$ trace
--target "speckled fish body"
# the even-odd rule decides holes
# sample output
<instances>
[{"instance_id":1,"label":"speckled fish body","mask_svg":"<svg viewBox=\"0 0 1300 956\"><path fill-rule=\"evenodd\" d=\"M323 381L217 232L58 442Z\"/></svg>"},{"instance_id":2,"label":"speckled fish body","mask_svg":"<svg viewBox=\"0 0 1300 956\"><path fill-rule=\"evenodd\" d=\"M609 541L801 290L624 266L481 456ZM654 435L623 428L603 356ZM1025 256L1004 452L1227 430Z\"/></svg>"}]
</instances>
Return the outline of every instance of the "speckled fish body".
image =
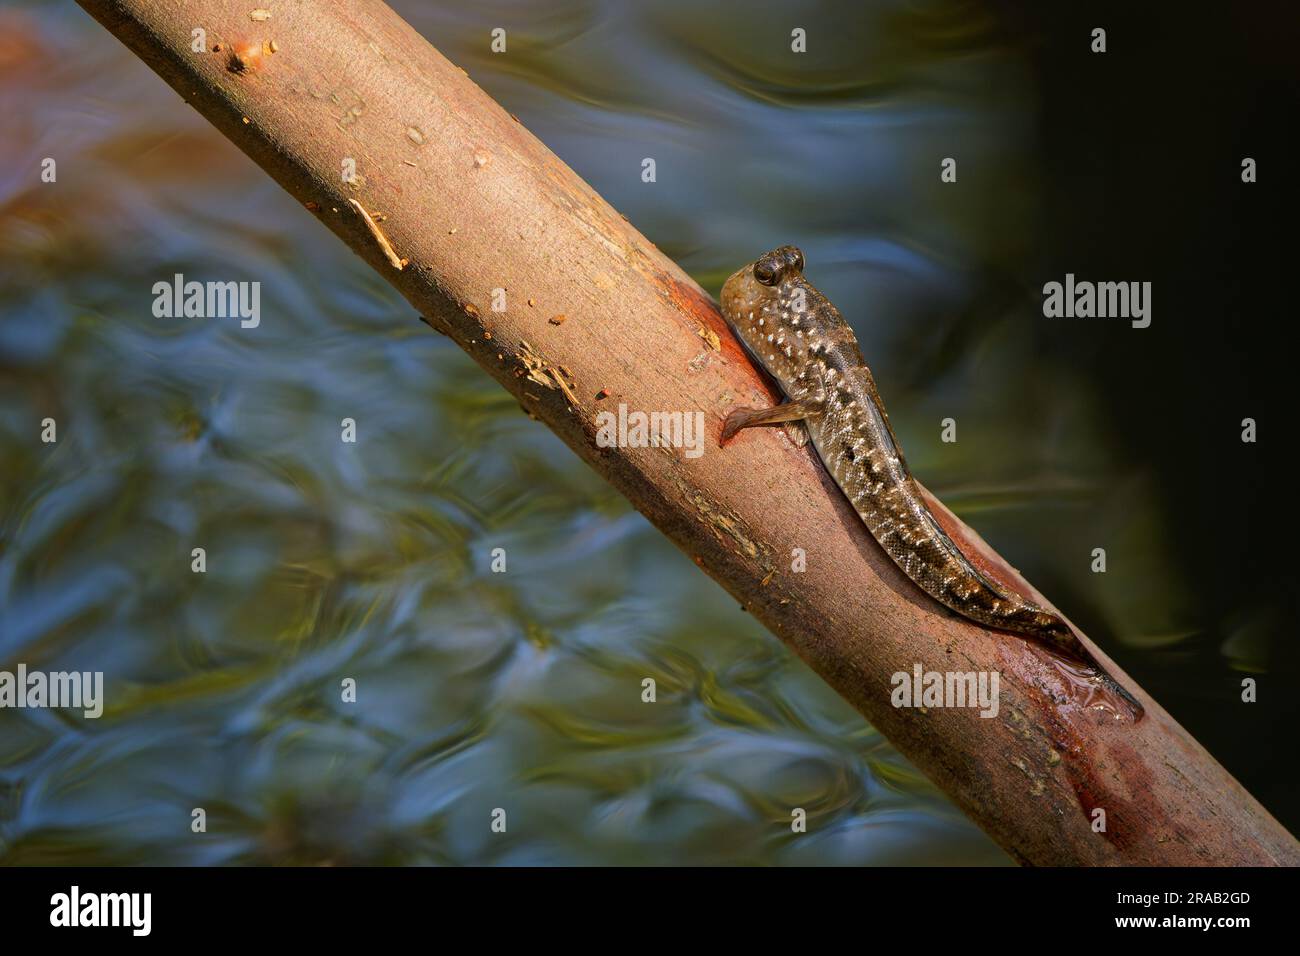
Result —
<instances>
[{"instance_id":1,"label":"speckled fish body","mask_svg":"<svg viewBox=\"0 0 1300 956\"><path fill-rule=\"evenodd\" d=\"M806 403L813 411L803 420L819 457L877 542L909 578L940 603L975 622L1028 635L1105 674L1062 617L1007 590L981 572L940 527L911 475L852 330L834 306L803 275L803 257L798 249L785 245L731 275L721 293L723 317L750 354L775 379L790 403Z\"/></svg>"}]
</instances>

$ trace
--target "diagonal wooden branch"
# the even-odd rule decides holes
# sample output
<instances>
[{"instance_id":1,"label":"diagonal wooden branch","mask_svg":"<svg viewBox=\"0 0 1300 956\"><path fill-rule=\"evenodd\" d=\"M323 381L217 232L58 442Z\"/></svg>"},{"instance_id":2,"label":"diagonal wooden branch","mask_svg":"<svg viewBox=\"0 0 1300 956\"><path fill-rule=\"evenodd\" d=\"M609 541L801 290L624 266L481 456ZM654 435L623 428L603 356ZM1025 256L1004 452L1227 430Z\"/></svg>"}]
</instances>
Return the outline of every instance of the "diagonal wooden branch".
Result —
<instances>
[{"instance_id":1,"label":"diagonal wooden branch","mask_svg":"<svg viewBox=\"0 0 1300 956\"><path fill-rule=\"evenodd\" d=\"M731 337L709 297L544 146L382 2L269 3L270 19L250 19L251 4L211 0L80 0L83 6L405 296L430 324L450 337L843 695L1018 861L1036 864L1300 864L1298 843L1216 761L1103 654L1097 655L1144 704L1148 715L1134 726L1075 705L1058 668L1020 639L983 630L943 610L905 579L871 540L808 449L795 447L779 429L753 429L719 450L721 420L735 405L765 405L774 397ZM894 708L890 676L920 663L926 670L997 671L1002 679L998 717L981 719L976 709ZM705 413L705 452L694 459L673 448L602 448L595 442L598 412L631 409ZM508 289L509 311L491 311L492 289ZM209 52L191 52L194 29L205 29ZM342 163L350 156L362 177L342 183ZM806 550L807 572L791 572L791 553ZM1105 832L1093 831L1096 809L1105 809ZM382 227L365 210L384 210Z\"/></svg>"}]
</instances>

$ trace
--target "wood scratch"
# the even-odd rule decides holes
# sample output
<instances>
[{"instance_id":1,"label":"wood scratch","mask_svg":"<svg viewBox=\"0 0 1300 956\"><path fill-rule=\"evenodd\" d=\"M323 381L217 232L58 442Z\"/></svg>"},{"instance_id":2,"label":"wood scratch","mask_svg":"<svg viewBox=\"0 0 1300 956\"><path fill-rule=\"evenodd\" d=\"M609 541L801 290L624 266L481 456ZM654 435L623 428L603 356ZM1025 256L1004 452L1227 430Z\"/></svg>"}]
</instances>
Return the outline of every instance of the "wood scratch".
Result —
<instances>
[{"instance_id":1,"label":"wood scratch","mask_svg":"<svg viewBox=\"0 0 1300 956\"><path fill-rule=\"evenodd\" d=\"M577 398L569 386L560 370L554 367L548 367L547 370L556 382L572 408L576 409L579 408Z\"/></svg>"},{"instance_id":2,"label":"wood scratch","mask_svg":"<svg viewBox=\"0 0 1300 956\"><path fill-rule=\"evenodd\" d=\"M522 374L526 374L529 379L550 389L559 388L572 409L576 410L580 407L576 397L565 377L567 370L562 366L556 367L535 352L527 340L521 340L518 355L524 367Z\"/></svg>"},{"instance_id":3,"label":"wood scratch","mask_svg":"<svg viewBox=\"0 0 1300 956\"><path fill-rule=\"evenodd\" d=\"M367 227L394 268L400 270L404 268L408 261L399 257L386 237L374 219L356 199L349 198L348 201L362 217Z\"/></svg>"}]
</instances>

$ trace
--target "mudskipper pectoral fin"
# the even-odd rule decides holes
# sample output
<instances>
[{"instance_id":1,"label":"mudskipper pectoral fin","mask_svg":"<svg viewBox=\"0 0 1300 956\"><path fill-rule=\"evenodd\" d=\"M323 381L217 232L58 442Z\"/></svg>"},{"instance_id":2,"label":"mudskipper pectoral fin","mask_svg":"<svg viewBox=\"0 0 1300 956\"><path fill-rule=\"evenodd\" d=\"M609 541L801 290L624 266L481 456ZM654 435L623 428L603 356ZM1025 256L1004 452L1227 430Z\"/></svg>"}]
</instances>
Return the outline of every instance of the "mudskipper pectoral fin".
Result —
<instances>
[{"instance_id":1,"label":"mudskipper pectoral fin","mask_svg":"<svg viewBox=\"0 0 1300 956\"><path fill-rule=\"evenodd\" d=\"M802 400L784 403L765 409L737 408L728 415L724 423L721 435L721 443L725 444L741 430L749 427L798 421L818 415L822 412L823 403L810 400Z\"/></svg>"}]
</instances>

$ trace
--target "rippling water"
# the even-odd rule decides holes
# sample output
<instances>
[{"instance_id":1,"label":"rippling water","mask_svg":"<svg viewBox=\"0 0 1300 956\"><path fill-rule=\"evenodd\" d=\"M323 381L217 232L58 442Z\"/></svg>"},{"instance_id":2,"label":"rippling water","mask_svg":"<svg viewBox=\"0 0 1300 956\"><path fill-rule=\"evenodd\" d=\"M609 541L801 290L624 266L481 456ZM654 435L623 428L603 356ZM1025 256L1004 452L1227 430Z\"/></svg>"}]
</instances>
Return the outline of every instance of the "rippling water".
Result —
<instances>
[{"instance_id":1,"label":"rippling water","mask_svg":"<svg viewBox=\"0 0 1300 956\"><path fill-rule=\"evenodd\" d=\"M420 324L406 303L94 22L68 2L8 9L0 19L0 93L9 133L0 140L0 507L0 668L104 670L108 694L104 718L89 722L54 711L0 711L0 860L10 863L1006 863L1006 858L837 697L454 348ZM1032 253L1041 216L1027 67L971 3L869 3L830 31L808 14L818 55L802 62L761 3L709 10L696 3L405 4L395 7L711 291L739 264L784 241L803 246L812 278L854 321L916 472L1045 588L1054 581L1126 644L1161 647L1184 636L1164 609L1189 600L1155 516L1134 529L1143 582L1100 586L1055 541L1083 547L1088 527L1122 514L1153 514L1150 483L1120 462L1096 398L1066 364L1034 364L1033 345L990 281ZM179 271L188 278L262 281L262 325L153 318L151 285ZM942 195L937 156L990 179L990 189ZM935 423L951 413L963 421L962 443L942 446ZM42 185L34 172L45 155L58 158L58 185ZM808 809L810 835L790 836L789 807ZM488 52L488 29L508 28L508 55ZM490 573L489 551L507 548L510 574ZM489 833L492 808L508 808L508 834ZM340 703L341 678L357 679L359 704ZM58 444L38 442L42 418L58 420ZM640 703L641 678L657 679L659 703ZM208 833L190 834L191 808L207 809ZM658 183L640 182L642 157L656 158ZM357 444L339 442L342 418L357 420ZM189 570L194 546L207 549L207 574Z\"/></svg>"}]
</instances>

